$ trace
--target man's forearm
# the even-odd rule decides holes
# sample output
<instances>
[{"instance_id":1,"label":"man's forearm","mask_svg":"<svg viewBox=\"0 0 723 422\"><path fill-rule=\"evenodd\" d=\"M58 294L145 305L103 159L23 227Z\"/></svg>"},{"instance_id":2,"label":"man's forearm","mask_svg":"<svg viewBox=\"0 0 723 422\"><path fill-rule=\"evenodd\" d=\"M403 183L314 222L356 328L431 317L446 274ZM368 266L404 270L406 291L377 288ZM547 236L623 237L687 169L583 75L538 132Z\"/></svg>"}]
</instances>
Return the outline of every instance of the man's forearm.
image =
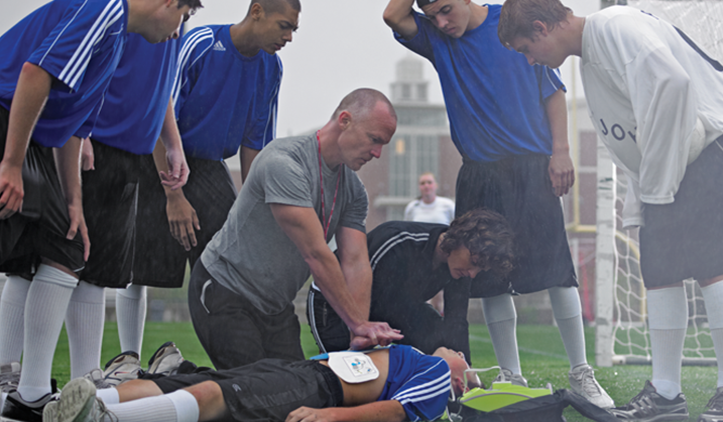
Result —
<instances>
[{"instance_id":1,"label":"man's forearm","mask_svg":"<svg viewBox=\"0 0 723 422\"><path fill-rule=\"evenodd\" d=\"M390 0L384 12L383 17L384 20L387 25L406 39L410 39L414 37L418 30L413 14L413 8L414 0Z\"/></svg>"},{"instance_id":2,"label":"man's forearm","mask_svg":"<svg viewBox=\"0 0 723 422\"><path fill-rule=\"evenodd\" d=\"M164 146L166 151L178 151L182 152L183 150L182 142L175 118L172 102L169 100L161 131L160 139ZM164 161L165 159L165 153L164 155Z\"/></svg>"},{"instance_id":3,"label":"man's forearm","mask_svg":"<svg viewBox=\"0 0 723 422\"><path fill-rule=\"evenodd\" d=\"M52 81L51 75L38 66L30 63L24 63L18 81L10 110L6 144L3 162L14 167L21 167L23 162L29 141L34 128L41 114L49 95Z\"/></svg>"},{"instance_id":4,"label":"man's forearm","mask_svg":"<svg viewBox=\"0 0 723 422\"><path fill-rule=\"evenodd\" d=\"M53 149L60 183L68 205L82 206L82 194L80 170L80 161L81 139L73 135L65 144L62 148Z\"/></svg>"},{"instance_id":5,"label":"man's forearm","mask_svg":"<svg viewBox=\"0 0 723 422\"><path fill-rule=\"evenodd\" d=\"M560 89L548 98L545 106L551 131L552 139L552 151L553 155L558 154L569 154L569 145L567 129L567 108L564 90Z\"/></svg>"},{"instance_id":6,"label":"man's forearm","mask_svg":"<svg viewBox=\"0 0 723 422\"><path fill-rule=\"evenodd\" d=\"M324 296L332 307L352 331L356 329L362 323L368 321L368 313L369 311L368 300L365 309L361 304L356 302L356 298L349 289L349 284L346 280L338 261L332 252L329 249L328 256L321 256L315 259L307 260L315 282L322 292Z\"/></svg>"},{"instance_id":7,"label":"man's forearm","mask_svg":"<svg viewBox=\"0 0 723 422\"><path fill-rule=\"evenodd\" d=\"M371 301L372 275L371 268L367 259L366 263L359 262L350 266L346 265L341 268L344 275L350 293L358 307L360 312L362 312L365 319L369 320L369 314Z\"/></svg>"}]
</instances>

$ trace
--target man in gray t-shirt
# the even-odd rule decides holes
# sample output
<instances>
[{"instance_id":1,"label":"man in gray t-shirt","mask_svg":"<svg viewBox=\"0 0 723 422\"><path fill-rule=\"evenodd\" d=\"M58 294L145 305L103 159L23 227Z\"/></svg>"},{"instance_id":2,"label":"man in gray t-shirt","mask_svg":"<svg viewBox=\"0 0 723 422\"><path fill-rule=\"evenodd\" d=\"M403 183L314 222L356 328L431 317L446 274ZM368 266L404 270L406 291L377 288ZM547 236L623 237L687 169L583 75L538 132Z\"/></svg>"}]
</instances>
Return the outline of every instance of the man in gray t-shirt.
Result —
<instances>
[{"instance_id":1,"label":"man in gray t-shirt","mask_svg":"<svg viewBox=\"0 0 723 422\"><path fill-rule=\"evenodd\" d=\"M258 155L222 229L215 235L194 267L189 288L189 307L197 335L217 369L238 367L265 358L304 359L299 340L300 331L292 301L310 275L352 332L352 344L386 344L403 337L385 323L368 322L371 288L371 272L366 245L365 222L368 206L366 191L356 173L365 163L380 156L382 147L389 142L396 128L396 113L384 94L370 89L359 89L346 96L325 126L313 135L275 140ZM326 244L335 234L338 248L338 260Z\"/></svg>"}]
</instances>

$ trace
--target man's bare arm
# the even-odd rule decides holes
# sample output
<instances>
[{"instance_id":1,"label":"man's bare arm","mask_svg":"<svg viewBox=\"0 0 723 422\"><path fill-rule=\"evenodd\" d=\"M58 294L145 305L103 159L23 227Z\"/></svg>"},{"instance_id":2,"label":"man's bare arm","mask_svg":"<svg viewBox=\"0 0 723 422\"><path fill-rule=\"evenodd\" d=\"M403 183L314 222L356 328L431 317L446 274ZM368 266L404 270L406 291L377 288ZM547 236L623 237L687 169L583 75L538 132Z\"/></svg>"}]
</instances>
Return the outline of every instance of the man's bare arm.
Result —
<instances>
[{"instance_id":1,"label":"man's bare arm","mask_svg":"<svg viewBox=\"0 0 723 422\"><path fill-rule=\"evenodd\" d=\"M247 177L250 170L251 165L256 156L259 154L260 150L257 150L243 146L240 147L239 157L241 166L241 170L242 182L245 182Z\"/></svg>"},{"instance_id":2,"label":"man's bare arm","mask_svg":"<svg viewBox=\"0 0 723 422\"><path fill-rule=\"evenodd\" d=\"M316 283L333 308L356 336L368 337L373 345L379 344L386 345L393 341L403 338L397 330L393 330L385 323L367 321L368 309L364 311L358 306L348 288L338 260L331 251L325 241L322 227L318 217L312 208L294 206L278 204L271 204L271 210L277 223L296 246L309 267Z\"/></svg>"},{"instance_id":3,"label":"man's bare arm","mask_svg":"<svg viewBox=\"0 0 723 422\"><path fill-rule=\"evenodd\" d=\"M363 313L366 319L368 319L371 299L372 272L369 260L365 233L351 228L341 227L336 231L336 240L340 265L349 290L355 302Z\"/></svg>"},{"instance_id":4,"label":"man's bare arm","mask_svg":"<svg viewBox=\"0 0 723 422\"><path fill-rule=\"evenodd\" d=\"M81 139L73 135L65 144L62 148L54 148L53 151L60 183L68 207L70 222L70 226L66 236L67 239L73 239L79 231L80 232L84 247L84 260L88 261L90 250L90 242L83 211L80 169L80 163Z\"/></svg>"},{"instance_id":5,"label":"man's bare arm","mask_svg":"<svg viewBox=\"0 0 723 422\"><path fill-rule=\"evenodd\" d=\"M290 413L286 419L286 422L339 422L343 421L348 422L400 422L407 419L403 406L397 400L385 400L352 407L340 407L320 409L315 409L306 407L302 407Z\"/></svg>"},{"instance_id":6,"label":"man's bare arm","mask_svg":"<svg viewBox=\"0 0 723 422\"><path fill-rule=\"evenodd\" d=\"M416 22L412 13L413 9L414 0L391 0L384 11L383 18L387 25L407 40L412 39L418 32L418 28Z\"/></svg>"},{"instance_id":7,"label":"man's bare arm","mask_svg":"<svg viewBox=\"0 0 723 422\"><path fill-rule=\"evenodd\" d=\"M190 171L186 161L180 135L175 118L172 101L169 99L160 137L165 149L165 157L166 165L164 171L159 172L162 184L173 190L177 190L186 184Z\"/></svg>"},{"instance_id":8,"label":"man's bare arm","mask_svg":"<svg viewBox=\"0 0 723 422\"><path fill-rule=\"evenodd\" d=\"M52 81L51 75L37 65L25 62L21 70L10 110L6 144L3 158L0 162L0 219L6 219L21 209L24 195L22 176L22 166L30 139L31 135L44 107L49 95Z\"/></svg>"},{"instance_id":9,"label":"man's bare arm","mask_svg":"<svg viewBox=\"0 0 723 422\"><path fill-rule=\"evenodd\" d=\"M184 195L182 187L174 190L170 185L163 185L167 201L166 211L169 224L169 228L173 237L188 251L197 245L195 230L200 230L200 224L195 210ZM160 176L168 171L168 164L166 150L162 142L157 142L153 154L154 161Z\"/></svg>"},{"instance_id":10,"label":"man's bare arm","mask_svg":"<svg viewBox=\"0 0 723 422\"><path fill-rule=\"evenodd\" d=\"M555 195L560 196L568 193L569 189L573 186L575 179L574 168L570 154L567 129L567 109L564 90L560 89L551 96L547 98L546 105L546 110L550 126L553 143L551 160L548 169Z\"/></svg>"}]
</instances>

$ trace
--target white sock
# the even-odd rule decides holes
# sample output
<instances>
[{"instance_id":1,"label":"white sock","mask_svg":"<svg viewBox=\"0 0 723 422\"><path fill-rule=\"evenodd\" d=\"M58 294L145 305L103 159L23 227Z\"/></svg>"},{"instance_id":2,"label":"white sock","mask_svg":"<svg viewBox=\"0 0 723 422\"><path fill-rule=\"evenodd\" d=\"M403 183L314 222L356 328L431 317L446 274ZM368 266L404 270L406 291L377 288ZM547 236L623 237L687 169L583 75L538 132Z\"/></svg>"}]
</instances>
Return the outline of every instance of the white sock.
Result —
<instances>
[{"instance_id":1,"label":"white sock","mask_svg":"<svg viewBox=\"0 0 723 422\"><path fill-rule=\"evenodd\" d=\"M708 286L700 288L706 305L706 312L716 355L718 365L718 380L717 387L723 387L723 282L717 282Z\"/></svg>"},{"instance_id":2,"label":"white sock","mask_svg":"<svg viewBox=\"0 0 723 422\"><path fill-rule=\"evenodd\" d=\"M35 401L51 391L50 380L52 369L52 361L65 314L73 291L78 281L75 277L53 267L41 264L29 288L25 309L23 368L17 392L27 401Z\"/></svg>"},{"instance_id":3,"label":"white sock","mask_svg":"<svg viewBox=\"0 0 723 422\"><path fill-rule=\"evenodd\" d=\"M73 292L65 318L66 330L68 335L71 367L71 379L81 377L96 368L100 368L100 361L105 313L105 288L90 284L85 281L81 281Z\"/></svg>"},{"instance_id":4,"label":"white sock","mask_svg":"<svg viewBox=\"0 0 723 422\"><path fill-rule=\"evenodd\" d=\"M133 351L137 353L140 360L147 305L147 287L132 284L125 289L116 289L116 311L121 349L123 351Z\"/></svg>"},{"instance_id":5,"label":"white sock","mask_svg":"<svg viewBox=\"0 0 723 422\"><path fill-rule=\"evenodd\" d=\"M27 295L31 282L18 276L9 276L5 284L0 301L0 364L7 364L13 362L20 362L22 351L24 336L24 312Z\"/></svg>"},{"instance_id":6,"label":"white sock","mask_svg":"<svg viewBox=\"0 0 723 422\"><path fill-rule=\"evenodd\" d=\"M648 320L650 329L653 375L651 382L661 396L672 401L682 390L680 384L681 376L682 352L687 328L688 316L688 308L684 286L673 287L653 290L647 290Z\"/></svg>"},{"instance_id":7,"label":"white sock","mask_svg":"<svg viewBox=\"0 0 723 422\"><path fill-rule=\"evenodd\" d=\"M166 422L170 421L179 422L194 422L198 421L200 411L196 399L192 394L185 390L179 390L165 395L144 398L123 403L107 405L108 410L113 413L115 419L106 417L103 421L119 420L125 422Z\"/></svg>"},{"instance_id":8,"label":"white sock","mask_svg":"<svg viewBox=\"0 0 723 422\"><path fill-rule=\"evenodd\" d=\"M548 290L553 312L570 364L571 369L579 365L587 363L585 351L585 346L584 329L580 301L577 288L571 287L553 287Z\"/></svg>"},{"instance_id":9,"label":"white sock","mask_svg":"<svg viewBox=\"0 0 723 422\"><path fill-rule=\"evenodd\" d=\"M516 337L516 323L517 317L514 303L510 294L503 294L494 297L486 298L482 298L483 311L487 327L490 335L497 360L500 367L508 369L514 374L521 374L520 362Z\"/></svg>"},{"instance_id":10,"label":"white sock","mask_svg":"<svg viewBox=\"0 0 723 422\"><path fill-rule=\"evenodd\" d=\"M96 397L100 399L107 405L120 403L119 393L117 389L113 387L109 388L98 389L96 392Z\"/></svg>"}]
</instances>

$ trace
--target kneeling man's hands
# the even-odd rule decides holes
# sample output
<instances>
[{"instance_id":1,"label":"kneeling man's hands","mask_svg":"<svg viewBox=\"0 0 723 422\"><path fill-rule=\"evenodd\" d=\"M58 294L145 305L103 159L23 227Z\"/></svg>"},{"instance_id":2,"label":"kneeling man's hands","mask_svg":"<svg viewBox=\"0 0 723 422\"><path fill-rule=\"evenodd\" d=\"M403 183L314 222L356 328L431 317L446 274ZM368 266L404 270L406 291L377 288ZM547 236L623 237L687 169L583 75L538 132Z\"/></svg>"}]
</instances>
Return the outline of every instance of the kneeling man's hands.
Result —
<instances>
[{"instance_id":1,"label":"kneeling man's hands","mask_svg":"<svg viewBox=\"0 0 723 422\"><path fill-rule=\"evenodd\" d=\"M294 411L289 414L286 419L286 422L303 422L301 421L310 422L329 422L334 421L331 414L333 409L317 409L305 407L300 407Z\"/></svg>"},{"instance_id":2,"label":"kneeling man's hands","mask_svg":"<svg viewBox=\"0 0 723 422\"><path fill-rule=\"evenodd\" d=\"M400 340L404 337L400 330L391 328L386 322L368 322L368 321L359 325L352 333L353 335L350 346L354 350L359 350L371 348L377 345L386 346L396 340Z\"/></svg>"}]
</instances>

